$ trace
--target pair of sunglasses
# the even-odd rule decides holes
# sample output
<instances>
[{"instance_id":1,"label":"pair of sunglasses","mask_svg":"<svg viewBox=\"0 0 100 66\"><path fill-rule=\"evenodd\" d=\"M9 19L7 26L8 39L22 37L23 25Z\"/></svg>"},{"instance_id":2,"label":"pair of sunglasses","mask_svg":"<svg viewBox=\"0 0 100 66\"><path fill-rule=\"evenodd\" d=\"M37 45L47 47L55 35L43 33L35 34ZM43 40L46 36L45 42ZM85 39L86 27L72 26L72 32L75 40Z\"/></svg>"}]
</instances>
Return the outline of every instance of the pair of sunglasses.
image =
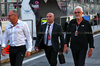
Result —
<instances>
[{"instance_id":1,"label":"pair of sunglasses","mask_svg":"<svg viewBox=\"0 0 100 66\"><path fill-rule=\"evenodd\" d=\"M10 17L15 14L11 14L13 15L8 15L8 17Z\"/></svg>"},{"instance_id":2,"label":"pair of sunglasses","mask_svg":"<svg viewBox=\"0 0 100 66\"><path fill-rule=\"evenodd\" d=\"M74 12L74 14L78 13L78 14L82 12Z\"/></svg>"}]
</instances>

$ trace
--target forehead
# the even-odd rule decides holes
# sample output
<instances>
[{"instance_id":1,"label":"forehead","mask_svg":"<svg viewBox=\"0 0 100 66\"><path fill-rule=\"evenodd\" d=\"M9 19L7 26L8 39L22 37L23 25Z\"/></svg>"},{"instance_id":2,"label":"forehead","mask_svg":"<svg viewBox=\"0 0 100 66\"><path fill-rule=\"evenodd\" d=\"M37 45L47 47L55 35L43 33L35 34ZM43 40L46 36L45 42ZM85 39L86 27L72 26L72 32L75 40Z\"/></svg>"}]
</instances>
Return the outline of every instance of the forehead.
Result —
<instances>
[{"instance_id":1,"label":"forehead","mask_svg":"<svg viewBox=\"0 0 100 66\"><path fill-rule=\"evenodd\" d=\"M12 14L14 12L10 11L9 12L8 14Z\"/></svg>"},{"instance_id":2,"label":"forehead","mask_svg":"<svg viewBox=\"0 0 100 66\"><path fill-rule=\"evenodd\" d=\"M49 13L45 16L53 16L53 14L51 13Z\"/></svg>"},{"instance_id":3,"label":"forehead","mask_svg":"<svg viewBox=\"0 0 100 66\"><path fill-rule=\"evenodd\" d=\"M79 12L77 11L82 12L80 8L78 8L73 11L75 12Z\"/></svg>"}]
</instances>

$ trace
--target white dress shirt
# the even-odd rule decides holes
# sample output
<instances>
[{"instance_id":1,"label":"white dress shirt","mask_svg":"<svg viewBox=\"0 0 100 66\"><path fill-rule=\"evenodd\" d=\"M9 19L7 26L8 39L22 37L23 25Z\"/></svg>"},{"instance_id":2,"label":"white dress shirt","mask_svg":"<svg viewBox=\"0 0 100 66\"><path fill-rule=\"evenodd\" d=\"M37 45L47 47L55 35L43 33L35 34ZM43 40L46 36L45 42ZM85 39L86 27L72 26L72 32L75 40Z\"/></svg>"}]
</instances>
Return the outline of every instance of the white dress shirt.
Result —
<instances>
[{"instance_id":1,"label":"white dress shirt","mask_svg":"<svg viewBox=\"0 0 100 66\"><path fill-rule=\"evenodd\" d=\"M1 46L2 38L2 30L0 25L0 44Z\"/></svg>"},{"instance_id":2,"label":"white dress shirt","mask_svg":"<svg viewBox=\"0 0 100 66\"><path fill-rule=\"evenodd\" d=\"M32 50L32 39L30 35L30 31L29 31L28 25L24 22L20 20L17 21L17 24L13 27L12 23L11 22L7 24L6 29L5 28L4 37L3 36L2 47L6 47L7 44L9 40L9 44L10 46L21 46L21 45L26 45L27 46L27 51L31 51ZM25 40L27 40L27 43L26 42ZM26 44L27 44L27 45Z\"/></svg>"},{"instance_id":3,"label":"white dress shirt","mask_svg":"<svg viewBox=\"0 0 100 66\"><path fill-rule=\"evenodd\" d=\"M52 46L51 37L52 39L52 31L54 22L50 25L49 32L50 36L50 40L48 40L48 46ZM44 44L46 44L47 40L47 34L48 26L49 26L47 22L47 25L44 37Z\"/></svg>"}]
</instances>

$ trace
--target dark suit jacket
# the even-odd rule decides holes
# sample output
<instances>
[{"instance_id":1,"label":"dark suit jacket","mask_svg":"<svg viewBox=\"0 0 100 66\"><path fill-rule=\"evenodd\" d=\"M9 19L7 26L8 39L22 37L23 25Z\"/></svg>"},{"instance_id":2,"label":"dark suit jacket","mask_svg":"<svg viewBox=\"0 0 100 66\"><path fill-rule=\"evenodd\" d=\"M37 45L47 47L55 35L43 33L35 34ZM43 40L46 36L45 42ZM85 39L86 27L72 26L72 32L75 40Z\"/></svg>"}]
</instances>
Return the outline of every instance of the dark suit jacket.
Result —
<instances>
[{"instance_id":1,"label":"dark suit jacket","mask_svg":"<svg viewBox=\"0 0 100 66\"><path fill-rule=\"evenodd\" d=\"M52 45L54 49L57 53L59 51L63 52L64 42L64 36L62 31L63 31L60 25L59 25L55 23L54 22L53 26L51 39ZM39 33L38 34L38 38L37 36L35 47L38 47L40 49L44 49L45 48L44 39L45 32L47 24L47 23L43 25L42 25ZM60 37L60 44L58 38L58 37ZM61 46L61 47L60 48L60 46Z\"/></svg>"}]
</instances>

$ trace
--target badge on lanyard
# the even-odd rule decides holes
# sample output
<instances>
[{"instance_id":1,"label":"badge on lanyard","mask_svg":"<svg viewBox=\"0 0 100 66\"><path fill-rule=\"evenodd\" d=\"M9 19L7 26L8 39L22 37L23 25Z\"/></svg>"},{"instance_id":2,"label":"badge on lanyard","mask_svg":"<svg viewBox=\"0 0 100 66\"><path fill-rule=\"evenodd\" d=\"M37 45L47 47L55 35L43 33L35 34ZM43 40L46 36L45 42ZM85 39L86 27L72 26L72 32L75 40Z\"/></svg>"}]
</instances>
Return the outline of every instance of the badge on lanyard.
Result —
<instances>
[{"instance_id":1,"label":"badge on lanyard","mask_svg":"<svg viewBox=\"0 0 100 66\"><path fill-rule=\"evenodd\" d=\"M75 31L75 36L78 36L78 31Z\"/></svg>"},{"instance_id":2,"label":"badge on lanyard","mask_svg":"<svg viewBox=\"0 0 100 66\"><path fill-rule=\"evenodd\" d=\"M79 26L76 26L75 36L78 36L78 30Z\"/></svg>"},{"instance_id":3,"label":"badge on lanyard","mask_svg":"<svg viewBox=\"0 0 100 66\"><path fill-rule=\"evenodd\" d=\"M48 40L50 40L50 35L48 35Z\"/></svg>"}]
</instances>

